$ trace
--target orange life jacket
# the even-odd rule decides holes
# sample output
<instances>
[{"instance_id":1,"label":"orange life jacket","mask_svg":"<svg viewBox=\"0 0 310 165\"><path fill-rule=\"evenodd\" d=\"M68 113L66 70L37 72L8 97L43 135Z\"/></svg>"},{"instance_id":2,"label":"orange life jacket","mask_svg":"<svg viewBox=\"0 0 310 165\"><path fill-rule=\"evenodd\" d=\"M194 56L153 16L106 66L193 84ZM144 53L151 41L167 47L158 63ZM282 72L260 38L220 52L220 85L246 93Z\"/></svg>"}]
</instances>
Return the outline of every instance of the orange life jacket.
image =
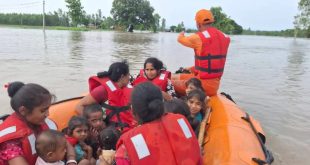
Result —
<instances>
[{"instance_id":1,"label":"orange life jacket","mask_svg":"<svg viewBox=\"0 0 310 165\"><path fill-rule=\"evenodd\" d=\"M199 74L199 78L204 79L219 78L221 77L223 73L226 60L226 57L230 41L230 38L223 33L217 29L213 27L208 27L206 31L196 33L200 38L202 42L202 48L200 54L196 49L195 52L195 72Z\"/></svg>"},{"instance_id":2,"label":"orange life jacket","mask_svg":"<svg viewBox=\"0 0 310 165\"><path fill-rule=\"evenodd\" d=\"M121 145L125 145L131 164L137 165L141 164L154 165L162 164L169 165L182 165L180 164L189 165L194 165L201 164L201 157L200 150L196 136L187 120L182 115L176 114L167 113L159 119L142 125L132 129L121 136L120 140L118 141L117 148L121 146Z\"/></svg>"},{"instance_id":3,"label":"orange life jacket","mask_svg":"<svg viewBox=\"0 0 310 165\"><path fill-rule=\"evenodd\" d=\"M101 85L104 87L107 92L108 96L108 104L103 103L102 106L106 108L106 113L108 122L112 122L117 125L116 126L116 127L120 127L123 129L126 127L133 128L137 123L134 119L131 108L130 103L130 97L132 89L131 85L126 86L128 87L119 88L117 84L112 81L108 78L99 78L95 76L89 78L89 90L91 91L95 88Z\"/></svg>"},{"instance_id":4,"label":"orange life jacket","mask_svg":"<svg viewBox=\"0 0 310 165\"><path fill-rule=\"evenodd\" d=\"M148 81L150 81L155 85L160 87L162 91L166 92L167 90L168 80L171 79L171 72L163 70L164 71L161 71L159 75L152 80L147 79L147 78L143 69L141 69L140 72L139 76L134 80L133 85L134 86L135 86L141 83Z\"/></svg>"},{"instance_id":5,"label":"orange life jacket","mask_svg":"<svg viewBox=\"0 0 310 165\"><path fill-rule=\"evenodd\" d=\"M24 155L26 160L30 165L34 165L36 161L37 157L35 146L36 135L33 132L23 120L14 112L14 113L7 118L0 126L0 143L2 143L10 140L19 139L21 140L22 147ZM43 131L49 129L53 129L57 130L57 127L55 123L51 120L47 118L46 117L45 122L45 123L41 125L42 132Z\"/></svg>"}]
</instances>

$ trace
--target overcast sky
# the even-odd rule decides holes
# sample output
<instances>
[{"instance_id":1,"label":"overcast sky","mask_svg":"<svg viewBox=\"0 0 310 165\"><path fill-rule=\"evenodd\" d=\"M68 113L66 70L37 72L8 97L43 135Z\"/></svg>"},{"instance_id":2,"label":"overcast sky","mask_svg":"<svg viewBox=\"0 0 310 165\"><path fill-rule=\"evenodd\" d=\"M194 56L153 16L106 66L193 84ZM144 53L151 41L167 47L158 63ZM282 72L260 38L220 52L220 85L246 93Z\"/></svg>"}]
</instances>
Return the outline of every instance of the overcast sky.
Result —
<instances>
[{"instance_id":1,"label":"overcast sky","mask_svg":"<svg viewBox=\"0 0 310 165\"><path fill-rule=\"evenodd\" d=\"M256 1L252 0L178 0L149 0L151 4L159 15L167 20L167 26L175 25L183 21L186 28L194 28L195 26L194 17L197 10L204 8L208 9L211 7L215 7L219 6L222 7L223 11L245 29L250 27L253 30L281 30L291 28L293 28L293 23L294 17L298 12L298 4L299 0L260 0ZM38 13L42 12L42 0L0 0L0 13L18 12L27 13ZM101 9L104 16L109 16L113 0L81 0L83 6L87 13L94 13L99 9ZM59 8L67 11L66 5L64 0L46 0L46 11L53 11Z\"/></svg>"}]
</instances>

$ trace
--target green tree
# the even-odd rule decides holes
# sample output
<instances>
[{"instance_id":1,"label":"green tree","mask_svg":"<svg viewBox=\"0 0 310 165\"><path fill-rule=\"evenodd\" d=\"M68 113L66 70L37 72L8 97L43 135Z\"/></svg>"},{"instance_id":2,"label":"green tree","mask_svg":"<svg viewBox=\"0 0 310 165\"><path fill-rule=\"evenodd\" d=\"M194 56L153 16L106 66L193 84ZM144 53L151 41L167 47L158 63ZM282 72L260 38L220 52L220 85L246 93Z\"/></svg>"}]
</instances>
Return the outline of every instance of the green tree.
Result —
<instances>
[{"instance_id":1,"label":"green tree","mask_svg":"<svg viewBox=\"0 0 310 165\"><path fill-rule=\"evenodd\" d=\"M155 13L153 17L154 19L153 32L157 32L157 31L160 27L160 18L161 18L159 14L156 13L156 15Z\"/></svg>"},{"instance_id":2,"label":"green tree","mask_svg":"<svg viewBox=\"0 0 310 165\"><path fill-rule=\"evenodd\" d=\"M171 32L175 32L177 27L173 25L171 27L170 25L170 30Z\"/></svg>"},{"instance_id":3,"label":"green tree","mask_svg":"<svg viewBox=\"0 0 310 165\"><path fill-rule=\"evenodd\" d=\"M307 39L308 38L310 38L310 0L300 0L298 4L298 7L300 11L300 15L299 13L296 17L295 15L295 19L294 23L296 31L299 29L305 30ZM294 34L297 35L297 32Z\"/></svg>"},{"instance_id":4,"label":"green tree","mask_svg":"<svg viewBox=\"0 0 310 165\"><path fill-rule=\"evenodd\" d=\"M179 33L180 32L185 30L184 24L183 21L177 25L175 31Z\"/></svg>"},{"instance_id":5,"label":"green tree","mask_svg":"<svg viewBox=\"0 0 310 165\"><path fill-rule=\"evenodd\" d=\"M104 29L113 29L114 27L114 22L113 18L109 17L105 18L104 18L101 24L101 28Z\"/></svg>"},{"instance_id":6,"label":"green tree","mask_svg":"<svg viewBox=\"0 0 310 165\"><path fill-rule=\"evenodd\" d=\"M73 26L77 26L79 24L83 22L84 13L83 8L81 4L80 0L66 0L64 1L68 4L66 6L68 7L69 11L68 13L71 19Z\"/></svg>"},{"instance_id":7,"label":"green tree","mask_svg":"<svg viewBox=\"0 0 310 165\"><path fill-rule=\"evenodd\" d=\"M161 31L165 31L166 27L166 19L164 18L162 18L161 27Z\"/></svg>"},{"instance_id":8,"label":"green tree","mask_svg":"<svg viewBox=\"0 0 310 165\"><path fill-rule=\"evenodd\" d=\"M59 20L59 25L62 26L69 26L69 21L68 14L67 13L62 11L62 9L58 9L57 12L57 13Z\"/></svg>"},{"instance_id":9,"label":"green tree","mask_svg":"<svg viewBox=\"0 0 310 165\"><path fill-rule=\"evenodd\" d=\"M222 12L222 8L220 7L213 7L212 6L211 11L213 14L215 21L213 24L213 25L225 33L232 34L241 34L243 29L242 30L242 26L238 25L235 21L230 18L224 13Z\"/></svg>"},{"instance_id":10,"label":"green tree","mask_svg":"<svg viewBox=\"0 0 310 165\"><path fill-rule=\"evenodd\" d=\"M117 26L118 26L122 29L126 29L130 24L134 25L134 27L139 27L143 28L142 30L146 29L150 29L154 25L154 21L155 21L153 16L154 8L149 4L151 3L147 0L114 0L112 5L111 14L112 15Z\"/></svg>"}]
</instances>

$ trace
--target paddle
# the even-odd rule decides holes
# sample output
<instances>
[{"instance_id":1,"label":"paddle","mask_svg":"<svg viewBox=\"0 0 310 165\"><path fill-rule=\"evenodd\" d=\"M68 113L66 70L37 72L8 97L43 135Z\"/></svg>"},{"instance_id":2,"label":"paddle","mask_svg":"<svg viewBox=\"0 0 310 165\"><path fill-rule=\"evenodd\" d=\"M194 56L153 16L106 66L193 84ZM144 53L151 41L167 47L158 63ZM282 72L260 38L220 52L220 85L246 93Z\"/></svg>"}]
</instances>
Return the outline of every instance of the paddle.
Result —
<instances>
[{"instance_id":1,"label":"paddle","mask_svg":"<svg viewBox=\"0 0 310 165\"><path fill-rule=\"evenodd\" d=\"M211 108L207 108L206 112L207 110L207 112L204 117L201 123L200 122L200 127L198 137L199 146L202 148L203 146L203 141L205 136L205 132L207 125L208 125L211 113Z\"/></svg>"}]
</instances>

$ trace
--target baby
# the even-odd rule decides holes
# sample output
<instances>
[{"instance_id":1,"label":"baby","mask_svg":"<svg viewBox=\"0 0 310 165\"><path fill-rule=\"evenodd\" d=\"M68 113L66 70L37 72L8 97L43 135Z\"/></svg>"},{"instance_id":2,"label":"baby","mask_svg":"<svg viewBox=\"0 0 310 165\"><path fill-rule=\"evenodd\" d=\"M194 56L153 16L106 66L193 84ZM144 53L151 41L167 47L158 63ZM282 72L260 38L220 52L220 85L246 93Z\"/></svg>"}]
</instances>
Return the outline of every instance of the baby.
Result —
<instances>
[{"instance_id":1,"label":"baby","mask_svg":"<svg viewBox=\"0 0 310 165\"><path fill-rule=\"evenodd\" d=\"M67 142L63 134L62 133L55 130L49 130L41 133L37 138L35 144L35 148L37 152L38 156L37 160L35 165L64 165L64 163L62 160L66 159L65 158L67 147Z\"/></svg>"}]
</instances>

